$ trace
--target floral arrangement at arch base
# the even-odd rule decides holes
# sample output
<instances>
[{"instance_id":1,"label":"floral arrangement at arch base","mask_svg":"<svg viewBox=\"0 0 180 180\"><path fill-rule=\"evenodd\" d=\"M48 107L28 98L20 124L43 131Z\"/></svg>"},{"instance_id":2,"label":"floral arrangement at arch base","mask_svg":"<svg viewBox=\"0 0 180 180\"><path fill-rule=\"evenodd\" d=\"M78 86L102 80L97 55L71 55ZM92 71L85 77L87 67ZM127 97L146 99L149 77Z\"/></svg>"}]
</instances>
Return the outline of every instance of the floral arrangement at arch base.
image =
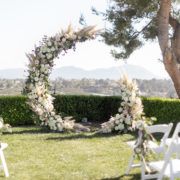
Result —
<instances>
[{"instance_id":1,"label":"floral arrangement at arch base","mask_svg":"<svg viewBox=\"0 0 180 180\"><path fill-rule=\"evenodd\" d=\"M135 83L137 82L130 79L125 75L120 79L119 83L122 100L120 106L118 110L118 113L113 116L106 122L101 125L101 127L100 132L105 133L117 132L121 133L125 133L129 131L138 131L138 137L135 146L134 150L137 155L141 157L144 162L145 162L145 158L144 158L149 150L148 147L148 141L153 139L152 135L146 132L146 126L151 124L157 119L153 117L148 118L144 115L142 102L139 94L139 90L137 84Z\"/></svg>"},{"instance_id":2,"label":"floral arrangement at arch base","mask_svg":"<svg viewBox=\"0 0 180 180\"><path fill-rule=\"evenodd\" d=\"M12 133L12 128L9 124L5 124L3 119L4 118L0 117L0 134L7 133Z\"/></svg>"},{"instance_id":3,"label":"floral arrangement at arch base","mask_svg":"<svg viewBox=\"0 0 180 180\"><path fill-rule=\"evenodd\" d=\"M70 48L75 50L75 46L77 42L83 42L89 39L94 39L97 32L94 26L89 26L81 29L75 32L70 25L66 31L62 31L54 36L50 37L45 36L39 46L35 46L35 48L32 53L26 54L29 60L28 71L29 75L26 81L26 91L28 98L28 103L33 111L37 114L41 122L41 125L47 127L51 130L57 131L61 132L65 130L73 129L74 125L74 121L68 120L70 119L63 120L61 116L55 113L55 110L53 104L53 98L50 93L48 89L49 89L49 76L51 72L54 65L54 59L59 57L57 56L61 54L65 55Z\"/></svg>"},{"instance_id":4,"label":"floral arrangement at arch base","mask_svg":"<svg viewBox=\"0 0 180 180\"><path fill-rule=\"evenodd\" d=\"M129 131L133 131L133 130L142 128L142 126L144 126L152 120L155 120L152 118L148 118L144 116L143 107L141 99L139 94L139 90L135 80L130 79L127 75L125 75L120 79L119 84L120 88L120 92L122 100L120 106L118 110L118 113L113 116L106 122L101 125L101 132L105 133L116 132L125 133Z\"/></svg>"}]
</instances>

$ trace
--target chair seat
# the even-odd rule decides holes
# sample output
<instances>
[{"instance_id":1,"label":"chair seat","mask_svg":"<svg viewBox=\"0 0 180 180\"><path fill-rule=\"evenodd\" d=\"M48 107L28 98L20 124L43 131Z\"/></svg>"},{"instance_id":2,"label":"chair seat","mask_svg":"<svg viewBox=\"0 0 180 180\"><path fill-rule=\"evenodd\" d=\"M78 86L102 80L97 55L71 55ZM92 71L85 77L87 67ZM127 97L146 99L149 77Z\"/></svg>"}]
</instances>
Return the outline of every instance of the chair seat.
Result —
<instances>
[{"instance_id":1,"label":"chair seat","mask_svg":"<svg viewBox=\"0 0 180 180\"><path fill-rule=\"evenodd\" d=\"M8 147L8 144L6 143L0 143L0 149L3 150Z\"/></svg>"},{"instance_id":2,"label":"chair seat","mask_svg":"<svg viewBox=\"0 0 180 180\"><path fill-rule=\"evenodd\" d=\"M159 147L158 144L152 141L148 141L148 145L153 148L155 148ZM133 141L128 141L127 144L132 148L136 147L135 146L136 141L135 140Z\"/></svg>"},{"instance_id":3,"label":"chair seat","mask_svg":"<svg viewBox=\"0 0 180 180\"><path fill-rule=\"evenodd\" d=\"M180 175L180 165L179 167L180 163L180 159L173 159L172 161L171 159L173 170L173 174L174 176L179 175ZM160 172L162 169L164 162L165 161L155 161L157 162L152 162L147 164L153 169ZM171 177L170 169L170 165L168 164L166 168L166 169L163 174L165 175L163 176L170 177Z\"/></svg>"},{"instance_id":4,"label":"chair seat","mask_svg":"<svg viewBox=\"0 0 180 180\"><path fill-rule=\"evenodd\" d=\"M158 145L156 142L152 141L148 141L148 144L149 148L157 153L159 153L163 152L164 148L163 147ZM136 141L128 141L127 144L133 149L134 149Z\"/></svg>"},{"instance_id":5,"label":"chair seat","mask_svg":"<svg viewBox=\"0 0 180 180\"><path fill-rule=\"evenodd\" d=\"M168 147L172 141L172 138L167 138L165 142L165 143ZM180 143L180 138L178 138L174 141L178 141L176 142Z\"/></svg>"}]
</instances>

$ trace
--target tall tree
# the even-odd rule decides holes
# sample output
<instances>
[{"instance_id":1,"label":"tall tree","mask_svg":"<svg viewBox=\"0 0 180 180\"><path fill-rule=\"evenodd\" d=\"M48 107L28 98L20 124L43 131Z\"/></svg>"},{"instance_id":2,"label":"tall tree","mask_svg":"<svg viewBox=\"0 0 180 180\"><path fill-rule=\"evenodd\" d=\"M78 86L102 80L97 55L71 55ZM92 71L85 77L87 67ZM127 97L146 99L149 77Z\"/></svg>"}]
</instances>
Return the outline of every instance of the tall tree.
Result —
<instances>
[{"instance_id":1,"label":"tall tree","mask_svg":"<svg viewBox=\"0 0 180 180\"><path fill-rule=\"evenodd\" d=\"M180 7L178 3L179 0L110 0L109 6L105 13L101 13L110 24L109 28L105 30L105 31L102 35L105 41L108 45L112 45L116 48L112 52L113 56L118 59L125 59L129 57L133 51L140 47L148 40L158 40L159 44L162 54L163 63L165 68L172 80L179 98L180 98L180 22L179 13ZM100 14L94 8L93 10L94 12Z\"/></svg>"}]
</instances>

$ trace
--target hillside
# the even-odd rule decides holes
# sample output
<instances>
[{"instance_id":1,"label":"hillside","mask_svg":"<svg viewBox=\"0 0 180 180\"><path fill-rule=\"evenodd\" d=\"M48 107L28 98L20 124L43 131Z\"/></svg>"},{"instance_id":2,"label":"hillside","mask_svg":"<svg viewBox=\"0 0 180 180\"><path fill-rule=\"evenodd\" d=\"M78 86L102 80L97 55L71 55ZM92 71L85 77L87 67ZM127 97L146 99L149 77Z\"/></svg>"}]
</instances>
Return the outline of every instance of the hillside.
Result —
<instances>
[{"instance_id":1,"label":"hillside","mask_svg":"<svg viewBox=\"0 0 180 180\"><path fill-rule=\"evenodd\" d=\"M129 64L118 67L105 68L101 68L92 70L86 70L72 66L63 67L54 69L51 75L51 79L55 79L59 77L66 79L80 79L84 78L97 79L111 79L116 80L118 79L125 73L129 75L129 77L137 79L147 79L145 80L154 79L152 78L160 79L161 78L142 67L133 65L127 65ZM24 69L19 69L6 69L0 70L0 78L3 79L25 79L26 77L27 71L26 73Z\"/></svg>"}]
</instances>

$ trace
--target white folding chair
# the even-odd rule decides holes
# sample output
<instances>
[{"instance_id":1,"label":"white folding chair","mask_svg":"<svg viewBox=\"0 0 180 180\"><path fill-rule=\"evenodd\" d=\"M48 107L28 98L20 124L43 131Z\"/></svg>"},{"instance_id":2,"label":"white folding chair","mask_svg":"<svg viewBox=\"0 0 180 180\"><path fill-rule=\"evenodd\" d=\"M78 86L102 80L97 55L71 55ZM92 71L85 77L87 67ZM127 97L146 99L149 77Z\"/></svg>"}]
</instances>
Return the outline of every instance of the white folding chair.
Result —
<instances>
[{"instance_id":1,"label":"white folding chair","mask_svg":"<svg viewBox=\"0 0 180 180\"><path fill-rule=\"evenodd\" d=\"M153 152L158 153L164 153L166 150L165 142L168 137L173 125L173 123L169 123L171 124L163 124L148 126L146 128L147 132L152 133L150 134L159 133L163 134L163 135L160 141L160 144L156 143L158 142L150 141L148 142L148 146ZM134 162L136 155L134 151L135 143L137 141L130 141L126 143L131 147L132 151L132 154L129 161L128 168L126 170L125 174L128 175L131 169L136 167L140 167L141 165L141 163L134 163Z\"/></svg>"},{"instance_id":2,"label":"white folding chair","mask_svg":"<svg viewBox=\"0 0 180 180\"><path fill-rule=\"evenodd\" d=\"M167 138L165 142L165 143L168 147L171 143L173 139L173 135L171 138ZM180 143L180 138L178 134L177 134L174 140L176 143Z\"/></svg>"},{"instance_id":3,"label":"white folding chair","mask_svg":"<svg viewBox=\"0 0 180 180\"><path fill-rule=\"evenodd\" d=\"M180 123L178 123L173 134L171 143L170 144L165 154L164 159L165 160L151 162L149 163L148 164L149 167L158 172L155 174L145 174L145 168L143 164L142 165L142 169L141 178L142 180L156 178L159 180L161 180L164 178L162 177L167 177L171 180L173 180L178 177L180 177L180 159L178 158L173 158L176 156L172 156L175 154L179 152L180 152L180 143L177 141L176 140L180 131Z\"/></svg>"},{"instance_id":4,"label":"white folding chair","mask_svg":"<svg viewBox=\"0 0 180 180\"><path fill-rule=\"evenodd\" d=\"M8 147L8 144L6 143L0 143L0 157L2 165L2 169L4 170L5 176L5 177L9 177L9 174L5 159L5 157L3 151L4 149Z\"/></svg>"},{"instance_id":5,"label":"white folding chair","mask_svg":"<svg viewBox=\"0 0 180 180\"><path fill-rule=\"evenodd\" d=\"M171 146L170 145L173 140L175 143L180 143L180 138L178 133L175 138L174 140L173 137L169 138L166 139L165 143L167 146ZM180 152L178 153L177 151L176 156L178 158L180 158ZM179 131L179 133L180 133L180 132Z\"/></svg>"}]
</instances>

